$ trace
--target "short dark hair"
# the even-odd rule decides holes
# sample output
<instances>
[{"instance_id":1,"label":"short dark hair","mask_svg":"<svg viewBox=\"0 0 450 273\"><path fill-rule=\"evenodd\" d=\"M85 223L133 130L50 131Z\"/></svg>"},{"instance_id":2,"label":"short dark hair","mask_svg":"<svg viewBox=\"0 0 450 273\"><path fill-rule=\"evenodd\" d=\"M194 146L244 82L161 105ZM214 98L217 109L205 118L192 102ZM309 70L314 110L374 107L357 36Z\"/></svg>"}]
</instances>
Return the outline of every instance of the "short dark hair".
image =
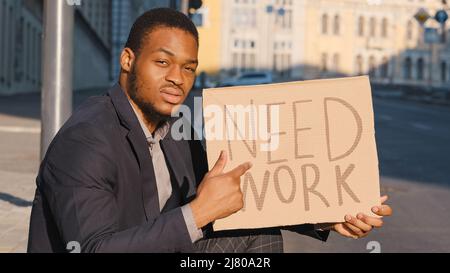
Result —
<instances>
[{"instance_id":1,"label":"short dark hair","mask_svg":"<svg viewBox=\"0 0 450 273\"><path fill-rule=\"evenodd\" d=\"M173 9L167 8L156 8L146 12L136 19L132 27L127 41L125 47L129 48L137 55L138 55L142 46L142 42L147 35L157 28L160 27L176 28L191 33L199 46L199 37L197 29L193 22L184 14Z\"/></svg>"}]
</instances>

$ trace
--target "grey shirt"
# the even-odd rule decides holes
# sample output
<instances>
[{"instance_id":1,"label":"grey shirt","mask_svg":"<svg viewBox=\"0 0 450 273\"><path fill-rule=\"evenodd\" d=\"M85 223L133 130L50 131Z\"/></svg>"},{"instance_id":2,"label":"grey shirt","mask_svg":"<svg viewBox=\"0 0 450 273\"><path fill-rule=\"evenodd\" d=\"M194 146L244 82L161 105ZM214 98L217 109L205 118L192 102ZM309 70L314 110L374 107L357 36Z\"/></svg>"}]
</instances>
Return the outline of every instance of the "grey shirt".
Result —
<instances>
[{"instance_id":1,"label":"grey shirt","mask_svg":"<svg viewBox=\"0 0 450 273\"><path fill-rule=\"evenodd\" d=\"M161 211L172 193L172 185L170 181L170 175L164 154L161 149L160 141L166 137L170 130L170 126L167 122L158 127L155 131L154 137L150 132L144 122L130 102L147 140L147 141L154 168L160 208ZM203 238L203 234L202 230L197 228L192 210L189 204L187 204L181 207L182 213L183 214L190 237L193 243Z\"/></svg>"}]
</instances>

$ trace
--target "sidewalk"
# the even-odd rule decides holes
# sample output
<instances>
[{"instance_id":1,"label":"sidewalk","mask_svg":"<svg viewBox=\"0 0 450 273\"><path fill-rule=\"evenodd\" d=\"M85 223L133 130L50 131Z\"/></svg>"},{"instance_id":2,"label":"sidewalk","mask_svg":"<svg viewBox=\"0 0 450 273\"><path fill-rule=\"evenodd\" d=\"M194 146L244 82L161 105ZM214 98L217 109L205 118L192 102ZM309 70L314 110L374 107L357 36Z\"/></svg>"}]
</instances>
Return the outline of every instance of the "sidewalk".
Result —
<instances>
[{"instance_id":1,"label":"sidewalk","mask_svg":"<svg viewBox=\"0 0 450 273\"><path fill-rule=\"evenodd\" d=\"M285 246L285 252L304 253L369 253L373 250L371 244L377 244L381 253L450 253L450 188L396 179L386 177L382 177L380 182L382 194L387 194L391 198L387 201L394 209L393 216L386 218L383 228L372 232L368 237L357 240L345 238L333 232L326 243L303 236L299 236L291 232L284 232Z\"/></svg>"},{"instance_id":2,"label":"sidewalk","mask_svg":"<svg viewBox=\"0 0 450 273\"><path fill-rule=\"evenodd\" d=\"M11 132L14 131L26 131L26 129L36 129L40 128L39 121L28 118L18 118L0 114L0 150L2 151L0 155L0 253L5 252L25 252L28 238L28 229L30 212L35 189L35 180L39 162L39 133L29 133Z\"/></svg>"},{"instance_id":3,"label":"sidewalk","mask_svg":"<svg viewBox=\"0 0 450 273\"><path fill-rule=\"evenodd\" d=\"M4 253L17 252L21 253L26 252L29 226L29 219L36 186L35 181L40 162L40 94L28 94L9 97L0 97L0 211L0 253ZM96 90L89 90L76 93L74 99L75 105L78 105L89 96L106 92L107 88Z\"/></svg>"},{"instance_id":4,"label":"sidewalk","mask_svg":"<svg viewBox=\"0 0 450 273\"><path fill-rule=\"evenodd\" d=\"M414 89L410 90L406 87L393 87L387 88L373 87L373 94L375 97L382 98L403 100L405 101L407 100L421 103L439 105L446 106L450 107L450 90L445 92L444 90L438 91L428 92L421 90Z\"/></svg>"},{"instance_id":5,"label":"sidewalk","mask_svg":"<svg viewBox=\"0 0 450 273\"><path fill-rule=\"evenodd\" d=\"M421 183L412 180L420 179L415 175L409 179L394 178L385 175L381 177L382 193L390 195L389 203L394 209L394 216L387 218L383 229L374 231L369 237L356 241L333 234L326 244L289 232L284 232L285 252L344 252L369 253L368 244L373 241L380 244L382 252L450 252L450 188L446 182L441 185L425 182L444 179L447 183L448 171L438 163L448 161L448 130L442 131L443 127L448 128L448 119L435 123L426 123L430 126L437 129L419 128L414 134L404 130L406 121L413 121L419 117L424 116L426 105L398 102L401 106L389 106L398 112L382 112L378 114L389 115L390 119L379 119L379 134L384 133L379 142L380 154L385 156L392 155L392 161L387 162L395 169L400 166L396 162L406 164L410 161L397 159L398 153L392 150L399 144L390 144L385 141L398 139L398 143L407 143L407 149L402 155L416 158L420 151L429 149L429 153L422 153L423 160L421 164L428 164L433 166L409 165L402 167L406 173L413 173L412 169L422 168L426 174ZM39 111L40 105L38 96L32 95L9 99L0 98L0 252L26 252L29 219L35 188L35 180L39 165L40 130ZM408 117L406 109L417 109L417 116ZM433 173L443 169L440 175L441 179L434 179ZM441 117L441 108L447 112L447 107L434 107ZM76 101L80 101L88 95L77 96ZM416 137L418 141L412 143L412 137ZM426 117L435 117L427 113ZM442 157L433 157L439 153ZM423 147L417 151L416 147ZM396 172L401 172L400 167Z\"/></svg>"},{"instance_id":6,"label":"sidewalk","mask_svg":"<svg viewBox=\"0 0 450 273\"><path fill-rule=\"evenodd\" d=\"M31 200L33 200L34 194L34 186L32 186L35 176L33 173L22 174L11 172L0 171L0 253L10 252L17 253L21 253L26 252L27 240L28 239L29 219L31 211ZM10 182L14 180L14 184Z\"/></svg>"}]
</instances>

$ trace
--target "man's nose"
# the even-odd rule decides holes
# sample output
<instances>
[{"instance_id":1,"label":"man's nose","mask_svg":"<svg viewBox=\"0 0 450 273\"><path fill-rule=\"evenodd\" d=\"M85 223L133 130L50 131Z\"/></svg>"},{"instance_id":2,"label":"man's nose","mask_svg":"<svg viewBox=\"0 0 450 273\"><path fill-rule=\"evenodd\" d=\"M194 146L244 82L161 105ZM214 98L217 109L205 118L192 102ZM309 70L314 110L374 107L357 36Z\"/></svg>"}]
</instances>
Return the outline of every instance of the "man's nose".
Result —
<instances>
[{"instance_id":1,"label":"man's nose","mask_svg":"<svg viewBox=\"0 0 450 273\"><path fill-rule=\"evenodd\" d=\"M179 86L183 84L184 83L183 78L182 72L180 67L175 65L171 67L166 76L166 80L171 82L175 85Z\"/></svg>"}]
</instances>

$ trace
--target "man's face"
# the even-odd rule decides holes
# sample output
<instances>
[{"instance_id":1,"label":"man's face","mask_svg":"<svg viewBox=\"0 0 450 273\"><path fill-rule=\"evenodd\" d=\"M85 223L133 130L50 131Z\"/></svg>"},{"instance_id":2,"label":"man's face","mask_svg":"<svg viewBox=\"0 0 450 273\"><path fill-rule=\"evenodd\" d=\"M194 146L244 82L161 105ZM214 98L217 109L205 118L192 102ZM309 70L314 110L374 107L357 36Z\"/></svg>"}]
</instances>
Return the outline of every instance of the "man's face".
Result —
<instances>
[{"instance_id":1,"label":"man's face","mask_svg":"<svg viewBox=\"0 0 450 273\"><path fill-rule=\"evenodd\" d=\"M148 121L155 121L171 116L173 110L177 110L178 106L182 104L191 90L195 80L195 74L198 64L198 46L196 41L192 34L176 28L158 27L148 34L142 42L142 46L139 54L133 63L128 82L128 92L131 98L134 102L141 110Z\"/></svg>"}]
</instances>

